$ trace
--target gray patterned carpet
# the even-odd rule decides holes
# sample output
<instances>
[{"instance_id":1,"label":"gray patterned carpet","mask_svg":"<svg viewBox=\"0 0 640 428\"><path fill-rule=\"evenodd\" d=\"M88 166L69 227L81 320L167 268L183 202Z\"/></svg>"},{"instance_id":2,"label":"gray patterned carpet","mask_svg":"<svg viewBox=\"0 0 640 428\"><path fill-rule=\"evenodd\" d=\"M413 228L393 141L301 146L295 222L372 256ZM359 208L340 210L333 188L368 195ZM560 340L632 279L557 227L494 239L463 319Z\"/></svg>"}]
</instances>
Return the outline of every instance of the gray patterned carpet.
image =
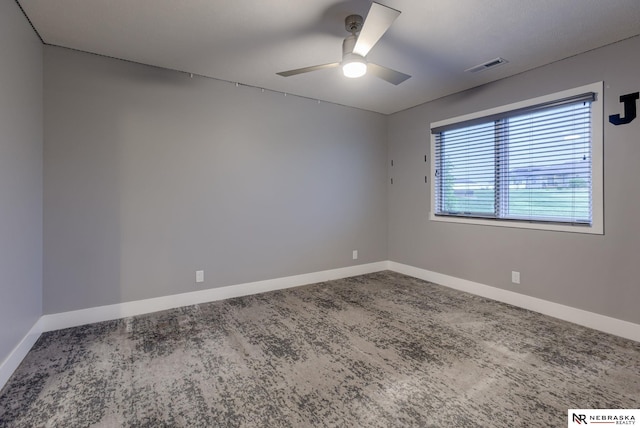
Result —
<instances>
[{"instance_id":1,"label":"gray patterned carpet","mask_svg":"<svg viewBox=\"0 0 640 428\"><path fill-rule=\"evenodd\" d=\"M323 427L387 427L404 426L463 427L566 426L568 408L640 408L640 343L615 337L541 315L390 272L384 272L351 278L51 332L44 333L0 394L0 427Z\"/></svg>"}]
</instances>

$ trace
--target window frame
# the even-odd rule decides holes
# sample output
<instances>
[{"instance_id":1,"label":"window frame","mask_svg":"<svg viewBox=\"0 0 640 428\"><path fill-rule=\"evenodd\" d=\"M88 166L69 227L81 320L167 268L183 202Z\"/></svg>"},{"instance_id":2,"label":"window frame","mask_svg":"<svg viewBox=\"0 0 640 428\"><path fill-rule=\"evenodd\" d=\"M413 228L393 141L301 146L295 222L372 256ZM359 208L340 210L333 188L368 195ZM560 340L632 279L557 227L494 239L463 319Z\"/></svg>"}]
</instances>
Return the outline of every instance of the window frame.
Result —
<instances>
[{"instance_id":1,"label":"window frame","mask_svg":"<svg viewBox=\"0 0 640 428\"><path fill-rule=\"evenodd\" d=\"M604 235L604 168L603 135L604 120L603 111L604 98L603 94L604 86L603 81L590 84L530 99L439 121L430 124L430 129L483 118L540 104L550 103L589 92L595 93L595 99L591 104L591 126L592 140L591 147L592 197L592 225L587 225L527 220L521 220L465 217L459 216L436 215L436 181L434 175L436 170L435 159L436 134L430 133L431 181L430 213L429 217L430 221L493 226L593 234Z\"/></svg>"}]
</instances>

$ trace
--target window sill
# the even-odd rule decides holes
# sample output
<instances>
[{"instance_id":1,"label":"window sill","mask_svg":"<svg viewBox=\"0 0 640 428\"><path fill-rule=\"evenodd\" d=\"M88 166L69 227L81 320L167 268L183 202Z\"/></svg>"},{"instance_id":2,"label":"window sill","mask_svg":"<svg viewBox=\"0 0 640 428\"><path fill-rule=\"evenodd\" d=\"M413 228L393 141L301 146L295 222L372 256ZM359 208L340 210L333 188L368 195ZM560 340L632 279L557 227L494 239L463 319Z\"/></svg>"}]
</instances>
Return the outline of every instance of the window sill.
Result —
<instances>
[{"instance_id":1,"label":"window sill","mask_svg":"<svg viewBox=\"0 0 640 428\"><path fill-rule=\"evenodd\" d=\"M501 227L541 230L561 232L579 233L586 234L604 235L603 225L594 223L592 226L551 223L533 222L513 220L500 220L462 217L448 216L437 216L431 211L430 216L431 221L452 223Z\"/></svg>"}]
</instances>

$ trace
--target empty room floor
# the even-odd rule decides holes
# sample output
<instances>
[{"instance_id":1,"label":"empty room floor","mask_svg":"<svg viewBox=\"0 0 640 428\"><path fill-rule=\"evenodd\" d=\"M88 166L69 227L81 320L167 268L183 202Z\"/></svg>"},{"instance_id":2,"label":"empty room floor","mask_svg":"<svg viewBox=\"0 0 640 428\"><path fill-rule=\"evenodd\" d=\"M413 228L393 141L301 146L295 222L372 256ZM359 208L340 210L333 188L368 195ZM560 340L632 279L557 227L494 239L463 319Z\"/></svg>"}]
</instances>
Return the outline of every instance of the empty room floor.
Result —
<instances>
[{"instance_id":1,"label":"empty room floor","mask_svg":"<svg viewBox=\"0 0 640 428\"><path fill-rule=\"evenodd\" d=\"M44 333L0 393L0 427L66 426L127 427L203 427L438 426L472 427L479 426L566 426L568 408L640 408L640 344L519 308L387 271L361 276Z\"/></svg>"}]
</instances>

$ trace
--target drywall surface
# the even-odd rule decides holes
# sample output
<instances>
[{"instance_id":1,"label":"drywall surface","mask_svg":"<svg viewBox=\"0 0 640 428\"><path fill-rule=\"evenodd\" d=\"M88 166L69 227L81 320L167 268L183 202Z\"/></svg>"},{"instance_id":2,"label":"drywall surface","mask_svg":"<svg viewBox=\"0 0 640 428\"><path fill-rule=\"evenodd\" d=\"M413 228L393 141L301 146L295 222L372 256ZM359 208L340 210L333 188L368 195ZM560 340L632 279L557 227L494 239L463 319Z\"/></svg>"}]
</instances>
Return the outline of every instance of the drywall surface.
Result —
<instances>
[{"instance_id":1,"label":"drywall surface","mask_svg":"<svg viewBox=\"0 0 640 428\"><path fill-rule=\"evenodd\" d=\"M44 310L47 314L312 272L386 260L387 197L386 193L387 125L383 115L244 86L48 46L45 50L44 249ZM195 271L204 270L204 284L195 284ZM358 250L358 260L352 260L352 250Z\"/></svg>"},{"instance_id":2,"label":"drywall surface","mask_svg":"<svg viewBox=\"0 0 640 428\"><path fill-rule=\"evenodd\" d=\"M395 164L387 170L395 182L389 188L389 258L393 261L501 288L640 324L640 167L640 117L626 125L614 126L608 122L608 115L625 113L618 96L640 91L640 36L624 41L462 93L449 96L408 110L389 117L389 157ZM429 125L433 122L583 85L598 81L604 81L604 145L605 235L595 235L437 222L429 220L431 192L423 177L432 177L429 159ZM511 271L520 271L521 285L511 284Z\"/></svg>"},{"instance_id":3,"label":"drywall surface","mask_svg":"<svg viewBox=\"0 0 640 428\"><path fill-rule=\"evenodd\" d=\"M0 363L4 360L40 317L42 309L42 143L43 138L42 99L42 44L15 2L3 0L0 4L0 99Z\"/></svg>"}]
</instances>

